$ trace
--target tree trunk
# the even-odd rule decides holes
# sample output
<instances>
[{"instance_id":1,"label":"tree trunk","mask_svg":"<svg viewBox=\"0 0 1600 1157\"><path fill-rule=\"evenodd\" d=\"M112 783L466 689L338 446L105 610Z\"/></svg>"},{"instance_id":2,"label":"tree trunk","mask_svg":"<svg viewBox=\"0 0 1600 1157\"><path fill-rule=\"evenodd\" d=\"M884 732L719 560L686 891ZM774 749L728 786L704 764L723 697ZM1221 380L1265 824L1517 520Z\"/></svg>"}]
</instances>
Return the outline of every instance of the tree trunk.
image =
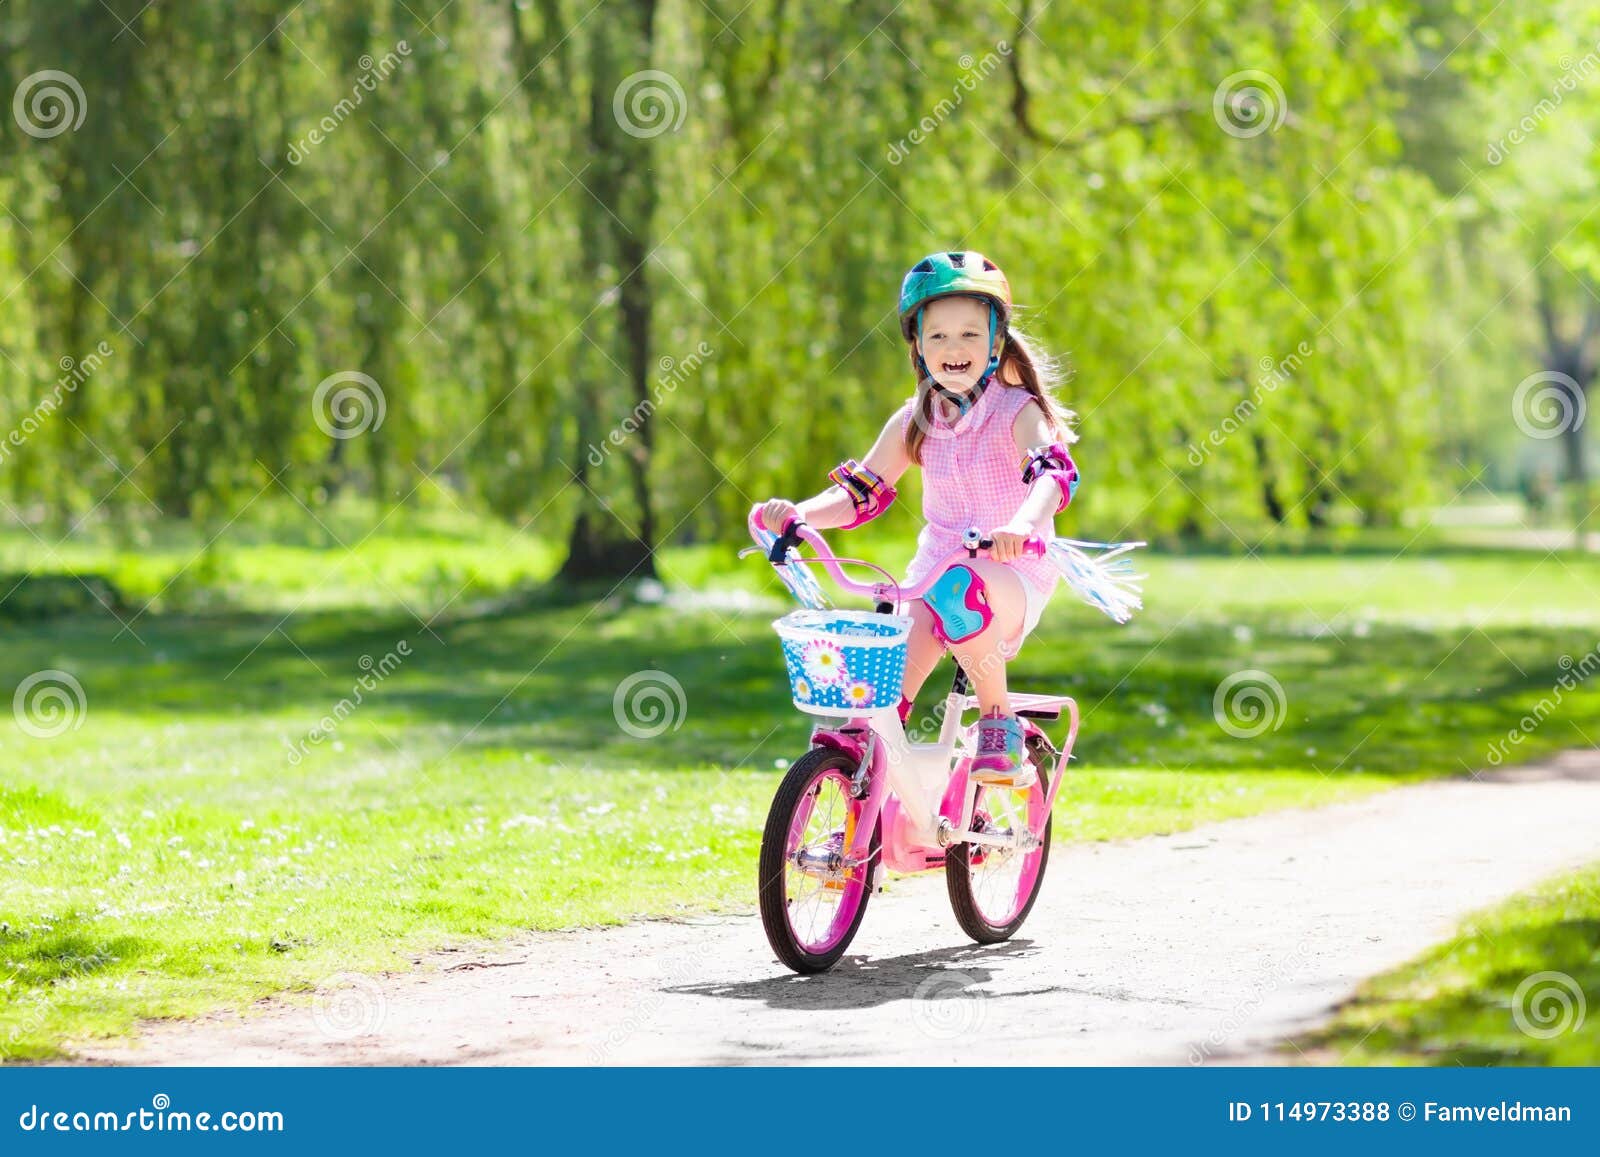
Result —
<instances>
[{"instance_id":1,"label":"tree trunk","mask_svg":"<svg viewBox=\"0 0 1600 1157\"><path fill-rule=\"evenodd\" d=\"M613 100L623 82L650 66L656 0L633 0L617 8L603 35L597 31L590 42L591 94L587 128L592 163L585 178L592 196L581 224L585 259L593 283L616 297L616 325L606 326L596 347L614 347L594 365L598 381L579 380L572 400L577 419L578 511L558 581L613 580L654 576L655 527L648 481L653 444L649 402L653 305L646 269L656 197L651 138L656 134L627 123L627 105L614 109ZM613 448L602 430L613 430L626 419L629 433L619 452L595 454L593 447ZM631 499L637 530L630 530L614 507L624 494ZM610 377L620 366L627 389L586 388ZM626 414L604 404L623 396L631 403Z\"/></svg>"},{"instance_id":2,"label":"tree trunk","mask_svg":"<svg viewBox=\"0 0 1600 1157\"><path fill-rule=\"evenodd\" d=\"M1545 337L1544 367L1559 376L1550 384L1563 394L1562 415L1568 418L1560 429L1568 492L1575 503L1573 527L1579 549L1587 547L1594 504L1585 446L1586 406L1591 384L1600 368L1596 348L1600 333L1600 304L1596 303L1592 290L1585 294L1583 318L1577 337L1564 336L1558 323L1552 287L1546 278L1540 277L1538 309Z\"/></svg>"}]
</instances>

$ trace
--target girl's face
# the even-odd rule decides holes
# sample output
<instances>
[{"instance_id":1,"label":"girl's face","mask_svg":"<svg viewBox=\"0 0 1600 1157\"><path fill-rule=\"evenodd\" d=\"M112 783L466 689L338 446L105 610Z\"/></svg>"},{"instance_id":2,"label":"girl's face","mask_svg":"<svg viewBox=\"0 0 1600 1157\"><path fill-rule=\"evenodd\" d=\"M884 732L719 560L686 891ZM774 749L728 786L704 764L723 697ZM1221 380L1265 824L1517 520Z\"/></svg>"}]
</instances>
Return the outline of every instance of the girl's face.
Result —
<instances>
[{"instance_id":1,"label":"girl's face","mask_svg":"<svg viewBox=\"0 0 1600 1157\"><path fill-rule=\"evenodd\" d=\"M967 393L973 388L987 366L990 355L988 303L972 297L954 296L935 300L924 307L918 349L929 372L938 384L955 393Z\"/></svg>"}]
</instances>

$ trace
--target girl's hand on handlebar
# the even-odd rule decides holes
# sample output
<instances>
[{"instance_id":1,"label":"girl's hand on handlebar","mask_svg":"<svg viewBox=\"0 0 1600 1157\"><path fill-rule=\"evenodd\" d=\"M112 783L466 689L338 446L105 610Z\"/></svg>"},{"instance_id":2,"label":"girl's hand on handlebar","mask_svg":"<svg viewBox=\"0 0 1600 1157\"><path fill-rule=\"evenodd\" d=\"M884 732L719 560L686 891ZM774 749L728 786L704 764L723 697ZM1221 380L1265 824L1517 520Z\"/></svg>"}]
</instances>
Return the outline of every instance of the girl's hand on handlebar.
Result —
<instances>
[{"instance_id":1,"label":"girl's hand on handlebar","mask_svg":"<svg viewBox=\"0 0 1600 1157\"><path fill-rule=\"evenodd\" d=\"M790 521L799 519L799 512L797 506L788 500L776 498L767 501L761 508L760 520L763 526L775 534L782 534L786 526Z\"/></svg>"},{"instance_id":2,"label":"girl's hand on handlebar","mask_svg":"<svg viewBox=\"0 0 1600 1157\"><path fill-rule=\"evenodd\" d=\"M1035 533L1034 529L1026 524L1008 523L1007 525L994 529L990 534L993 544L990 550L990 557L1005 564L1025 557L1024 546L1029 537Z\"/></svg>"}]
</instances>

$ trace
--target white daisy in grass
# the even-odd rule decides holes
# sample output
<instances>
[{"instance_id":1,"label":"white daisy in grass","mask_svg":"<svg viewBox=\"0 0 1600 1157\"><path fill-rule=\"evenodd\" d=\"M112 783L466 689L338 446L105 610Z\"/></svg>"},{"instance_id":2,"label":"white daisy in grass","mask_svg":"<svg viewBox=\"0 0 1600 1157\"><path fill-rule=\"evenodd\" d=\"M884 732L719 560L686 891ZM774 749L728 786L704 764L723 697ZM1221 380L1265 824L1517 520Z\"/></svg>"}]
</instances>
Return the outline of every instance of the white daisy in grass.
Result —
<instances>
[{"instance_id":1,"label":"white daisy in grass","mask_svg":"<svg viewBox=\"0 0 1600 1157\"><path fill-rule=\"evenodd\" d=\"M850 684L845 692L845 697L850 706L861 708L869 707L873 702L875 695L875 688L870 684L865 682L857 681Z\"/></svg>"},{"instance_id":2,"label":"white daisy in grass","mask_svg":"<svg viewBox=\"0 0 1600 1157\"><path fill-rule=\"evenodd\" d=\"M796 678L793 684L793 693L795 698L804 701L809 701L812 697L812 689L810 684L805 678Z\"/></svg>"},{"instance_id":3,"label":"white daisy in grass","mask_svg":"<svg viewBox=\"0 0 1600 1157\"><path fill-rule=\"evenodd\" d=\"M803 665L806 672L818 685L827 685L841 681L848 675L842 650L835 642L825 639L814 639L806 642L803 653Z\"/></svg>"}]
</instances>

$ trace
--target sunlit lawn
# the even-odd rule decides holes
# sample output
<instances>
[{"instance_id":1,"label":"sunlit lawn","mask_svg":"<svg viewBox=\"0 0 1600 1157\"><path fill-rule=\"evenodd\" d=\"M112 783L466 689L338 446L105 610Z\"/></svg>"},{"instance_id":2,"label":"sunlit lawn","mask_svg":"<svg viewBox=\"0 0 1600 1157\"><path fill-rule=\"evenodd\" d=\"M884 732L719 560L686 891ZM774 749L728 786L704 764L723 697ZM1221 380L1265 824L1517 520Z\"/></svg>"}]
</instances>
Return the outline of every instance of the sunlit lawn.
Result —
<instances>
[{"instance_id":1,"label":"sunlit lawn","mask_svg":"<svg viewBox=\"0 0 1600 1157\"><path fill-rule=\"evenodd\" d=\"M1295 1042L1313 1059L1375 1065L1600 1065L1600 864L1550 881L1536 890L1468 919L1457 936L1397 970L1366 982L1330 1025Z\"/></svg>"},{"instance_id":2,"label":"sunlit lawn","mask_svg":"<svg viewBox=\"0 0 1600 1157\"><path fill-rule=\"evenodd\" d=\"M140 1017L184 1014L314 985L334 972L402 966L422 948L553 928L752 904L757 835L782 762L803 752L810 722L790 709L769 620L783 609L728 596L698 609L632 599L632 585L604 598L490 611L416 576L468 573L482 544L407 532L347 554L340 546L232 546L227 557L254 612L144 613L125 631L108 615L1 624L0 684L8 693L40 670L67 671L83 688L85 706L57 736L33 737L9 719L0 736L0 1047L13 1057L53 1056L63 1040L125 1031ZM1499 553L1424 555L1387 563L1385 554L1151 559L1147 612L1122 629L1059 596L1012 672L1018 689L1068 689L1084 708L1083 734L1056 828L1058 840L1134 836L1277 807L1318 803L1483 765L1488 750L1600 636L1600 561ZM664 671L684 689L676 725L649 739L627 733L612 712L617 685L641 670ZM1267 673L1283 693L1261 734L1240 739L1218 726L1212 700L1222 679L1244 669ZM731 548L693 548L664 555L664 577L748 592L778 590L753 558L736 571ZM1522 758L1600 735L1600 688L1580 688L1517 750ZM483 554L478 596L547 575L557 552L519 537ZM335 608L305 594L324 576L355 605ZM318 744L308 736L343 698L354 709ZM152 565L106 551L80 561L107 571ZM33 730L64 726L41 715Z\"/></svg>"}]
</instances>

